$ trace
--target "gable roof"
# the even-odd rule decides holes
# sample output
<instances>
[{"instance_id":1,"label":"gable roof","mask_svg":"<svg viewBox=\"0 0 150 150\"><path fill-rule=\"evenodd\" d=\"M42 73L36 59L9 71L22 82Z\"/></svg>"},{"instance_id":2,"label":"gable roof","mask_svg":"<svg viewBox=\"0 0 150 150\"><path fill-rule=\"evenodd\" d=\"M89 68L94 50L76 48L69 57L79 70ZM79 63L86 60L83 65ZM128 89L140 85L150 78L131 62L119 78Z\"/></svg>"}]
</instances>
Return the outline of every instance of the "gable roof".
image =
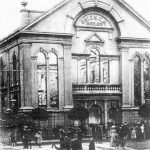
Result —
<instances>
[{"instance_id":1,"label":"gable roof","mask_svg":"<svg viewBox=\"0 0 150 150\"><path fill-rule=\"evenodd\" d=\"M12 37L13 37L23 31L36 24L48 16L52 13L66 4L71 0L63 0L63 1L56 5L52 8L44 13L40 16L38 17L29 24L23 27L21 27L16 30L11 34L6 37L5 37L0 41L1 43L5 42L6 38L8 41L8 37L10 39ZM126 0L114 0L112 1L118 2L124 6L126 8L134 15L142 22L150 29L150 23L143 17L132 7L126 2L124 1Z\"/></svg>"}]
</instances>

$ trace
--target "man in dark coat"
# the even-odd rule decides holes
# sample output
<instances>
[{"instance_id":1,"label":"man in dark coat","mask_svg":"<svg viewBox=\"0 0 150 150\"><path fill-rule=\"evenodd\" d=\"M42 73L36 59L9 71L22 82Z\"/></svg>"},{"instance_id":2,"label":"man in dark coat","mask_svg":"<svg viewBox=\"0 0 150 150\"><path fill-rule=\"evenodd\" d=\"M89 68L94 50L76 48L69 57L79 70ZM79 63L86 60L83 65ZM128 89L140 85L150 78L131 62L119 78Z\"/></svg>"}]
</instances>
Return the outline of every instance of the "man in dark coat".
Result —
<instances>
[{"instance_id":1,"label":"man in dark coat","mask_svg":"<svg viewBox=\"0 0 150 150\"><path fill-rule=\"evenodd\" d=\"M89 150L95 150L95 142L93 137L90 138Z\"/></svg>"},{"instance_id":2,"label":"man in dark coat","mask_svg":"<svg viewBox=\"0 0 150 150\"><path fill-rule=\"evenodd\" d=\"M81 143L82 142L78 139L78 135L76 133L74 136L74 139L71 140L71 149L74 150L82 150Z\"/></svg>"},{"instance_id":3,"label":"man in dark coat","mask_svg":"<svg viewBox=\"0 0 150 150\"><path fill-rule=\"evenodd\" d=\"M65 136L61 144L61 150L70 150L70 142L67 136Z\"/></svg>"},{"instance_id":4,"label":"man in dark coat","mask_svg":"<svg viewBox=\"0 0 150 150\"><path fill-rule=\"evenodd\" d=\"M128 125L127 127L126 123L123 125L121 125L121 129L120 130L119 135L121 146L122 147L124 147L126 143L126 140L129 132Z\"/></svg>"}]
</instances>

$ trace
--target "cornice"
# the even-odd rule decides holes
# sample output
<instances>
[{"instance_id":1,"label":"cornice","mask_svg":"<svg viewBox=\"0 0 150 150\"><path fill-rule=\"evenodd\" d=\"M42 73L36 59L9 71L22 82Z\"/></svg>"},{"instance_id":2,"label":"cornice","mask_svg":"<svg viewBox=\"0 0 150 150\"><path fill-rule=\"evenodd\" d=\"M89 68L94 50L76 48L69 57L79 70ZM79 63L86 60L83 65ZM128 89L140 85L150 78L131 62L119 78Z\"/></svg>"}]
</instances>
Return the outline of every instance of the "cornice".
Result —
<instances>
[{"instance_id":1,"label":"cornice","mask_svg":"<svg viewBox=\"0 0 150 150\"><path fill-rule=\"evenodd\" d=\"M21 32L22 34L35 35L40 35L45 36L43 35L48 36L52 36L63 37L67 37L71 38L75 35L73 34L68 33L64 33L50 32L40 32L34 31L26 30Z\"/></svg>"},{"instance_id":2,"label":"cornice","mask_svg":"<svg viewBox=\"0 0 150 150\"><path fill-rule=\"evenodd\" d=\"M120 37L115 40L118 42L118 47L121 48L150 48L150 39L148 38L143 38L129 37Z\"/></svg>"},{"instance_id":3,"label":"cornice","mask_svg":"<svg viewBox=\"0 0 150 150\"><path fill-rule=\"evenodd\" d=\"M1 50L5 50L4 51L14 47L18 45L18 44L20 45L22 43L45 43L50 44L48 43L56 44L60 44L71 45L72 37L75 35L67 33L62 33L46 32L40 32L26 31L22 31L24 32L20 32L17 36L16 34L10 41L10 39L6 40L2 43L0 45Z\"/></svg>"},{"instance_id":4,"label":"cornice","mask_svg":"<svg viewBox=\"0 0 150 150\"><path fill-rule=\"evenodd\" d=\"M117 40L119 42L143 42L141 43L145 42L146 43L150 43L150 38L143 38L129 37L118 37Z\"/></svg>"}]
</instances>

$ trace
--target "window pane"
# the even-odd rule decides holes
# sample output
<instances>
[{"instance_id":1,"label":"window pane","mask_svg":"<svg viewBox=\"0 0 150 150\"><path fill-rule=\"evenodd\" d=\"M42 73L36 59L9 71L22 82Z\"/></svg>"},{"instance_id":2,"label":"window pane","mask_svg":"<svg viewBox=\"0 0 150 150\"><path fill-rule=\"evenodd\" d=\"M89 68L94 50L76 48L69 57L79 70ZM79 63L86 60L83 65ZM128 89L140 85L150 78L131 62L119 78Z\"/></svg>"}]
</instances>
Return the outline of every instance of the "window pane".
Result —
<instances>
[{"instance_id":1,"label":"window pane","mask_svg":"<svg viewBox=\"0 0 150 150\"><path fill-rule=\"evenodd\" d=\"M80 62L80 69L79 67L81 75L80 78L81 83L86 83L86 59L81 59Z\"/></svg>"},{"instance_id":2,"label":"window pane","mask_svg":"<svg viewBox=\"0 0 150 150\"><path fill-rule=\"evenodd\" d=\"M100 80L104 83L108 83L109 81L109 72L108 67L109 69L109 64L107 58L103 58L102 60L101 58L101 74L102 80Z\"/></svg>"},{"instance_id":3,"label":"window pane","mask_svg":"<svg viewBox=\"0 0 150 150\"><path fill-rule=\"evenodd\" d=\"M150 86L149 75L150 73L149 62L150 61L146 60L144 62L144 69L143 67L144 71L144 95L146 99L149 98L150 98L150 93L149 95L150 91Z\"/></svg>"},{"instance_id":4,"label":"window pane","mask_svg":"<svg viewBox=\"0 0 150 150\"><path fill-rule=\"evenodd\" d=\"M49 56L49 63L50 65L54 65L55 64L56 66L57 62L57 58L56 54L52 53L50 53Z\"/></svg>"},{"instance_id":5,"label":"window pane","mask_svg":"<svg viewBox=\"0 0 150 150\"><path fill-rule=\"evenodd\" d=\"M40 52L37 56L38 56L37 61L37 71L38 87L38 96L39 106L43 105L45 106L47 101L46 88L47 87L46 80L46 65L45 58L44 54Z\"/></svg>"},{"instance_id":6,"label":"window pane","mask_svg":"<svg viewBox=\"0 0 150 150\"><path fill-rule=\"evenodd\" d=\"M49 56L49 64L50 80L50 102L49 100L51 108L52 109L58 109L59 107L59 103L58 88L58 66L57 59L57 55L53 53L50 53Z\"/></svg>"},{"instance_id":7,"label":"window pane","mask_svg":"<svg viewBox=\"0 0 150 150\"><path fill-rule=\"evenodd\" d=\"M46 63L44 54L41 52L39 52L37 56L38 57L37 60L37 64L40 65L45 65Z\"/></svg>"},{"instance_id":8,"label":"window pane","mask_svg":"<svg viewBox=\"0 0 150 150\"><path fill-rule=\"evenodd\" d=\"M141 61L139 57L137 55L134 61L134 105L137 106L141 105Z\"/></svg>"},{"instance_id":9,"label":"window pane","mask_svg":"<svg viewBox=\"0 0 150 150\"><path fill-rule=\"evenodd\" d=\"M100 70L99 72L100 68L100 59L98 51L94 49L91 50L90 61L90 82L93 83L99 83L100 81Z\"/></svg>"}]
</instances>

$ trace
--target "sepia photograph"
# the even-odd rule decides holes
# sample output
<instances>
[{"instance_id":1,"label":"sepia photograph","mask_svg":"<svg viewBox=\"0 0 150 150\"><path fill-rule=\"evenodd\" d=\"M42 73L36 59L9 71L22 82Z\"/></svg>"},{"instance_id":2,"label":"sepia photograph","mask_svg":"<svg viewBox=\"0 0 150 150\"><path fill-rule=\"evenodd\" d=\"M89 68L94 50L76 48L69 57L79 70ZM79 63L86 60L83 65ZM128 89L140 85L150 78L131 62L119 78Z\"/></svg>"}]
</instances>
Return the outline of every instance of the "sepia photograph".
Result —
<instances>
[{"instance_id":1,"label":"sepia photograph","mask_svg":"<svg viewBox=\"0 0 150 150\"><path fill-rule=\"evenodd\" d=\"M53 0L0 0L0 150L25 150L29 149L36 150L150 150L150 0Z\"/></svg>"}]
</instances>

